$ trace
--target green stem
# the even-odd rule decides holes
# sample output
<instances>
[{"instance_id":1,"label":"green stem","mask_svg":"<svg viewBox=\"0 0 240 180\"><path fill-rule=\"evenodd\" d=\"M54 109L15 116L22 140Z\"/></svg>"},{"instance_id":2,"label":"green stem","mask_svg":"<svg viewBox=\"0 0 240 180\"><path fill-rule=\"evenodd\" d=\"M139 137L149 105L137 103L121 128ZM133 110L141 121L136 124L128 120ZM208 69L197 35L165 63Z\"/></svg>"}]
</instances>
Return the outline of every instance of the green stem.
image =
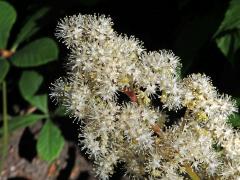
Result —
<instances>
[{"instance_id":1,"label":"green stem","mask_svg":"<svg viewBox=\"0 0 240 180\"><path fill-rule=\"evenodd\" d=\"M192 180L200 180L200 178L197 173L193 170L191 166L187 164L184 164L185 170Z\"/></svg>"},{"instance_id":2,"label":"green stem","mask_svg":"<svg viewBox=\"0 0 240 180\"><path fill-rule=\"evenodd\" d=\"M3 146L2 159L3 161L7 153L8 147L8 127L7 110L7 88L6 83L4 80L2 83L2 97L3 113Z\"/></svg>"},{"instance_id":3,"label":"green stem","mask_svg":"<svg viewBox=\"0 0 240 180\"><path fill-rule=\"evenodd\" d=\"M12 52L16 52L16 50L18 46L17 44L14 44L11 49Z\"/></svg>"}]
</instances>

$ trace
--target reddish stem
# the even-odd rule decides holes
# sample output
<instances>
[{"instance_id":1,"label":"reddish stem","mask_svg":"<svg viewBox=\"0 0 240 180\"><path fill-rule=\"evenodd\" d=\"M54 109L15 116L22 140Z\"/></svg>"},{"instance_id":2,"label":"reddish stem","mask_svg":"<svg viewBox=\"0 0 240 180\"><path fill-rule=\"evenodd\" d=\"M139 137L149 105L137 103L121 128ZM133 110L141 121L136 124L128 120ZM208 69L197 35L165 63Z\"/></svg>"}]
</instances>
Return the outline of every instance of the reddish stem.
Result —
<instances>
[{"instance_id":1,"label":"reddish stem","mask_svg":"<svg viewBox=\"0 0 240 180\"><path fill-rule=\"evenodd\" d=\"M10 58L14 53L14 52L8 50L2 49L0 49L0 57L6 58Z\"/></svg>"},{"instance_id":2,"label":"reddish stem","mask_svg":"<svg viewBox=\"0 0 240 180\"><path fill-rule=\"evenodd\" d=\"M132 89L128 88L124 88L123 91L126 95L130 98L131 102L137 102L137 97L135 93Z\"/></svg>"}]
</instances>

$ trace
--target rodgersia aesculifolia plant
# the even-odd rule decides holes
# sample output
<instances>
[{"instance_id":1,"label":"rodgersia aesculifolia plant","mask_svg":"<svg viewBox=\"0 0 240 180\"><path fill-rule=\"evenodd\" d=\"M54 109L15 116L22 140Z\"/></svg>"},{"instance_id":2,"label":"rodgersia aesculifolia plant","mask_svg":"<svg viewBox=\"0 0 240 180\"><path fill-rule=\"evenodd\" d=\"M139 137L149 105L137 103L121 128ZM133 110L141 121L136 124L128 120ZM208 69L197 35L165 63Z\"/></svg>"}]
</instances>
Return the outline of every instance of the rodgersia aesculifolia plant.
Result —
<instances>
[{"instance_id":1,"label":"rodgersia aesculifolia plant","mask_svg":"<svg viewBox=\"0 0 240 180\"><path fill-rule=\"evenodd\" d=\"M228 117L238 110L230 96L218 93L217 89L212 84L210 78L203 74L192 74L183 79L180 78L179 73L181 66L179 58L170 51L163 50L147 52L140 41L132 36L120 35L115 32L112 27L113 23L110 18L103 15L78 15L62 18L58 24L56 35L67 47L70 51L68 62L68 72L67 77L58 79L51 87L52 91L51 96L61 104L65 106L70 115L79 120L80 128L79 140L82 147L93 161L95 174L101 179L108 179L114 173L114 169L118 163L124 164L126 175L132 178L141 179L168 179L172 180L189 178L196 179L236 179L240 178L240 134L228 124ZM184 111L184 115L170 127L165 124L169 121L168 111L180 111ZM162 105L155 107L152 99L158 99ZM129 101L119 101L124 97L128 97Z\"/></svg>"}]
</instances>

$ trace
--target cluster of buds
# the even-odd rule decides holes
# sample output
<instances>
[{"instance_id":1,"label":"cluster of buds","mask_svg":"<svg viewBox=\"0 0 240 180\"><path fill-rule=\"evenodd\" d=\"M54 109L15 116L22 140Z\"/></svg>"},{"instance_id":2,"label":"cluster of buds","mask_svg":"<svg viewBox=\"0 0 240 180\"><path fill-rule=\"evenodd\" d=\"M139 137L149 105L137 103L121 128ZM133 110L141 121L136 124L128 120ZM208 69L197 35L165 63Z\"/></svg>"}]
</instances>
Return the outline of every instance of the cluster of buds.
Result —
<instances>
[{"instance_id":1,"label":"cluster of buds","mask_svg":"<svg viewBox=\"0 0 240 180\"><path fill-rule=\"evenodd\" d=\"M183 79L179 75L181 68L180 59L170 51L163 50L151 52L147 52L140 41L132 36L130 38L125 35L119 35L112 28L113 24L110 18L103 15L78 15L62 18L58 24L56 35L67 47L70 51L67 66L67 77L56 80L52 85L51 97L64 106L69 114L80 122L80 128L79 141L83 150L88 154L94 165L94 171L100 179L109 179L114 173L115 167L120 163L124 165L126 176L137 179L184 179L188 178L197 179L217 178L222 179L240 179L240 133L231 127L228 122L229 116L233 115L237 110L235 103L229 95L220 95L207 76L203 74L192 74ZM170 120L169 112L175 112L184 111L183 116L170 126L165 124ZM156 99L160 105L156 106Z\"/></svg>"}]
</instances>

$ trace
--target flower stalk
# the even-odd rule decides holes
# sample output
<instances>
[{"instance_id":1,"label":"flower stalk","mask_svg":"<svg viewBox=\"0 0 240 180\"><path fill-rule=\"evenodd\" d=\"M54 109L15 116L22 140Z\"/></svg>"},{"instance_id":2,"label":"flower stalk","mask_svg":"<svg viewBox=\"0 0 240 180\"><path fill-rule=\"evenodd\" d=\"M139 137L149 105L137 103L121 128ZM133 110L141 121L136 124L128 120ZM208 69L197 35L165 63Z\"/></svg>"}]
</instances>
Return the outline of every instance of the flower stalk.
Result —
<instances>
[{"instance_id":1,"label":"flower stalk","mask_svg":"<svg viewBox=\"0 0 240 180\"><path fill-rule=\"evenodd\" d=\"M7 106L7 86L5 81L3 81L2 84L2 99L3 115L3 142L2 157L1 157L2 159L0 167L0 171L2 169L3 163L5 158L7 154L8 148L8 136L9 138L8 131L8 123Z\"/></svg>"}]
</instances>

